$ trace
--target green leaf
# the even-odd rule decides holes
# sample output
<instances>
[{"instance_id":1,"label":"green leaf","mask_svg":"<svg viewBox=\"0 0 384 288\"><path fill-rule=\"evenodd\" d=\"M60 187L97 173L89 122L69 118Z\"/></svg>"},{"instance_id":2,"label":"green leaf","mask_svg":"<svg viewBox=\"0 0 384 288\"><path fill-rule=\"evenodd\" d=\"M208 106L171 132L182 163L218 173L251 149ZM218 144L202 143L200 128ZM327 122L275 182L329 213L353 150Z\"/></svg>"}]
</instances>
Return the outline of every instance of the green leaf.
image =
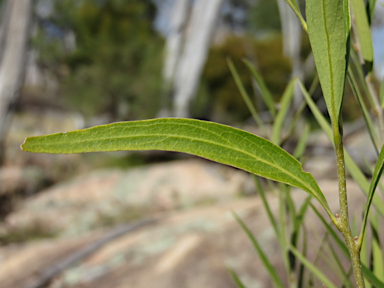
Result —
<instances>
[{"instance_id":1,"label":"green leaf","mask_svg":"<svg viewBox=\"0 0 384 288\"><path fill-rule=\"evenodd\" d=\"M232 278L236 284L238 288L246 288L246 287L242 282L238 276L231 268L227 267L227 269Z\"/></svg>"},{"instance_id":2,"label":"green leaf","mask_svg":"<svg viewBox=\"0 0 384 288\"><path fill-rule=\"evenodd\" d=\"M352 0L352 8L357 29L356 28L357 32L361 54L366 64L368 72L371 72L373 67L373 47L369 23L367 13L365 6L365 2L362 0Z\"/></svg>"},{"instance_id":3,"label":"green leaf","mask_svg":"<svg viewBox=\"0 0 384 288\"><path fill-rule=\"evenodd\" d=\"M373 18L376 4L376 0L368 0L367 5L369 6L367 7L369 24L371 25L372 23Z\"/></svg>"},{"instance_id":4,"label":"green leaf","mask_svg":"<svg viewBox=\"0 0 384 288\"><path fill-rule=\"evenodd\" d=\"M345 158L345 164L348 171L359 186L367 196L369 192L369 185L368 181L365 176L354 162L347 150L344 150ZM304 86L300 80L299 85L303 93L305 99L314 116L321 127L326 134L330 141L332 141L332 129L306 90ZM384 207L380 198L378 195L374 194L373 199L373 204L379 213L384 217Z\"/></svg>"},{"instance_id":5,"label":"green leaf","mask_svg":"<svg viewBox=\"0 0 384 288\"><path fill-rule=\"evenodd\" d=\"M354 95L355 96L362 111L363 116L367 127L367 130L371 139L371 141L376 151L377 155L379 154L377 146L378 141L378 137L372 121L365 103L361 94L360 89L354 76L352 69L348 68L348 72L347 74L350 86Z\"/></svg>"},{"instance_id":6,"label":"green leaf","mask_svg":"<svg viewBox=\"0 0 384 288\"><path fill-rule=\"evenodd\" d=\"M307 143L310 132L310 124L308 123L307 122L303 130L298 143L295 148L293 155L296 159L300 159L303 155L307 146Z\"/></svg>"},{"instance_id":7,"label":"green leaf","mask_svg":"<svg viewBox=\"0 0 384 288\"><path fill-rule=\"evenodd\" d=\"M296 1L297 0L285 0L286 2L292 9L298 18L304 30L307 31L307 24L304 19L304 18L301 13L298 5Z\"/></svg>"},{"instance_id":8,"label":"green leaf","mask_svg":"<svg viewBox=\"0 0 384 288\"><path fill-rule=\"evenodd\" d=\"M294 247L291 245L289 249L294 254L296 258L298 258L305 267L310 271L311 271L314 276L319 279L322 283L326 285L327 288L337 288L331 281L328 277L327 277L313 264L299 251Z\"/></svg>"},{"instance_id":9,"label":"green leaf","mask_svg":"<svg viewBox=\"0 0 384 288\"><path fill-rule=\"evenodd\" d=\"M250 61L246 59L242 60L246 65L250 71L257 84L259 88L264 101L272 116L275 117L276 111L275 105L273 97L264 80L260 73L259 73Z\"/></svg>"},{"instance_id":10,"label":"green leaf","mask_svg":"<svg viewBox=\"0 0 384 288\"><path fill-rule=\"evenodd\" d=\"M326 210L328 214L332 215L327 202L323 194L311 174L304 172L300 163L287 152L265 139L239 129L211 122L189 119L165 118L161 119L114 123L81 130L44 136L27 138L22 147L23 151L43 153L74 153L131 150L162 150L188 153L242 169L251 173L276 181L294 186L302 189L317 199Z\"/></svg>"},{"instance_id":11,"label":"green leaf","mask_svg":"<svg viewBox=\"0 0 384 288\"><path fill-rule=\"evenodd\" d=\"M381 83L380 90L380 97L381 107L384 108L384 78Z\"/></svg>"},{"instance_id":12,"label":"green leaf","mask_svg":"<svg viewBox=\"0 0 384 288\"><path fill-rule=\"evenodd\" d=\"M276 236L276 238L280 240L281 237L279 237L280 233L278 227L278 226L271 210L269 203L268 203L264 189L261 184L259 177L255 176L254 177L255 184L256 186L256 190L258 194L261 198L262 200L263 206L265 209L270 222L271 222L273 228Z\"/></svg>"},{"instance_id":13,"label":"green leaf","mask_svg":"<svg viewBox=\"0 0 384 288\"><path fill-rule=\"evenodd\" d=\"M237 214L233 213L232 213L234 217L239 224L247 235L254 247L261 260L263 263L263 265L267 270L273 282L275 287L284 288L284 286L276 271L276 270L272 265L256 239L248 228L243 221L239 218Z\"/></svg>"},{"instance_id":14,"label":"green leaf","mask_svg":"<svg viewBox=\"0 0 384 288\"><path fill-rule=\"evenodd\" d=\"M292 79L286 88L281 99L280 104L280 109L276 116L273 127L272 138L272 142L277 145L281 145L280 135L281 137L281 132L286 114L287 114L288 109L292 101L294 89L296 81L296 79Z\"/></svg>"},{"instance_id":15,"label":"green leaf","mask_svg":"<svg viewBox=\"0 0 384 288\"><path fill-rule=\"evenodd\" d=\"M267 132L263 124L263 123L258 115L256 110L247 92L241 81L240 77L233 63L230 59L227 59L227 63L237 86L241 95L253 117L258 126L262 129L266 136Z\"/></svg>"},{"instance_id":16,"label":"green leaf","mask_svg":"<svg viewBox=\"0 0 384 288\"><path fill-rule=\"evenodd\" d=\"M376 214L374 218L373 216L373 221L370 222L374 225L372 225L372 257L372 262L373 271L375 275L379 280L383 282L384 280L384 262L382 250L382 246L380 242L380 219L378 214Z\"/></svg>"},{"instance_id":17,"label":"green leaf","mask_svg":"<svg viewBox=\"0 0 384 288\"><path fill-rule=\"evenodd\" d=\"M384 146L383 146L380 153L377 163L376 163L369 190L367 197L367 200L364 214L363 223L361 230L360 237L359 235L358 247L361 247L364 236L367 221L369 213L373 198L375 194L376 188L378 184L384 168Z\"/></svg>"},{"instance_id":18,"label":"green leaf","mask_svg":"<svg viewBox=\"0 0 384 288\"><path fill-rule=\"evenodd\" d=\"M372 94L372 91L368 88L367 81L365 74L365 71L364 71L359 58L355 49L350 49L350 66L354 73L357 74L357 82L359 86L360 87L361 87L365 95L368 100L371 107L376 107L376 99L374 99L378 96Z\"/></svg>"},{"instance_id":19,"label":"green leaf","mask_svg":"<svg viewBox=\"0 0 384 288\"><path fill-rule=\"evenodd\" d=\"M347 65L348 53L347 45L348 41L349 27L346 27L349 21L346 17L344 0L306 0L306 12L308 29L308 33L313 53L317 70L328 110L333 125L338 126L339 120L339 116L343 99L345 78Z\"/></svg>"}]
</instances>

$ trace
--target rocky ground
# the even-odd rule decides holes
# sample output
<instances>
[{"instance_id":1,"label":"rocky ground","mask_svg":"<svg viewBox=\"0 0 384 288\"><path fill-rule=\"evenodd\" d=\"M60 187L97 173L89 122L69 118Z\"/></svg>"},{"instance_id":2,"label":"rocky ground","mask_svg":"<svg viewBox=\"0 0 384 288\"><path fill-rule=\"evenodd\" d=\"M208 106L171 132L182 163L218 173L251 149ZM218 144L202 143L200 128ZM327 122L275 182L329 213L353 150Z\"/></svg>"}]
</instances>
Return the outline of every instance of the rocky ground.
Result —
<instances>
[{"instance_id":1,"label":"rocky ground","mask_svg":"<svg viewBox=\"0 0 384 288\"><path fill-rule=\"evenodd\" d=\"M5 245L0 250L0 282L4 288L23 287L167 287L236 287L228 275L226 266L233 268L249 287L272 287L266 272L255 253L249 240L232 216L231 211L238 213L247 223L278 270L283 271L281 252L259 197L250 194L252 182L248 175L240 171L201 160L177 162L124 171L111 171L95 172L90 175L57 185L27 200L15 211L8 216L2 226L2 230L12 234L21 230L41 233L49 238ZM334 212L337 206L337 184L335 180L322 180L320 184ZM356 185L349 183L353 211L357 210L364 198ZM312 213L306 224L309 230L315 230L321 235L324 230ZM302 191L294 190L295 203L299 205L307 195ZM277 195L271 192L268 197L273 211L277 213ZM312 247L320 245L312 234L313 242Z\"/></svg>"},{"instance_id":2,"label":"rocky ground","mask_svg":"<svg viewBox=\"0 0 384 288\"><path fill-rule=\"evenodd\" d=\"M182 288L196 287L223 288L236 287L225 267L234 269L248 287L272 287L271 280L256 254L249 240L230 212L235 212L246 222L281 275L285 277L281 251L251 177L247 173L204 160L195 158L126 169L104 169L86 173L79 167L76 177L63 177L68 179L51 186L58 174L47 174L45 169L66 155L49 156L41 158L16 157L8 161L0 171L1 186L0 197L23 191L22 201L15 200L0 225L0 278L1 288L35 288L39 287L62 288L74 288L173 287ZM322 149L323 156L309 155L304 168L314 174L332 209L336 213L338 204L337 185L329 141L314 133L309 140L314 149ZM309 257L313 259L316 255L324 228L313 213L309 212L305 221L310 244ZM359 217L364 197L357 185L349 180L348 185L351 211ZM349 143L350 149L359 155L370 157L364 136L350 135L358 139ZM78 155L70 155L64 161L63 175L79 163ZM274 215L278 213L278 195L272 191L267 196ZM301 191L294 189L292 194L298 208L307 195ZM334 279L331 269L319 262L324 272ZM8 151L16 151L15 144ZM70 128L76 125L69 122Z\"/></svg>"}]
</instances>

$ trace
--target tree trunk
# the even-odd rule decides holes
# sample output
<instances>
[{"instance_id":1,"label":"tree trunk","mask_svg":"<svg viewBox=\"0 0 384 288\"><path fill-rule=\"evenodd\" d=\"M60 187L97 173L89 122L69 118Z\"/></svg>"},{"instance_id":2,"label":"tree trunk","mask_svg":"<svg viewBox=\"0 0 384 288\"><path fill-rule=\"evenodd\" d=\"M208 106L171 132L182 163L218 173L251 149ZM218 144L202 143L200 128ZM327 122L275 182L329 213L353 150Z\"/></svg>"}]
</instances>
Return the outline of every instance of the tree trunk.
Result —
<instances>
[{"instance_id":1,"label":"tree trunk","mask_svg":"<svg viewBox=\"0 0 384 288\"><path fill-rule=\"evenodd\" d=\"M170 17L170 28L166 39L165 50L165 57L163 69L164 89L164 94L162 100L162 106L158 117L169 117L172 113L170 112L171 104L171 97L173 90L175 75L183 47L183 43L185 36L185 32L188 20L188 16L190 12L191 0L176 0L173 5Z\"/></svg>"},{"instance_id":2,"label":"tree trunk","mask_svg":"<svg viewBox=\"0 0 384 288\"><path fill-rule=\"evenodd\" d=\"M297 77L303 81L303 73L301 61L300 57L301 45L301 38L302 34L300 21L298 19L295 14L289 6L284 0L278 0L278 5L282 27L283 43L284 55L290 59L292 64L292 78ZM295 109L300 105L301 98L299 89L296 86L295 91L293 104Z\"/></svg>"},{"instance_id":3,"label":"tree trunk","mask_svg":"<svg viewBox=\"0 0 384 288\"><path fill-rule=\"evenodd\" d=\"M174 89L174 116L179 117L189 117L189 106L196 92L197 88L209 49L211 41L211 35L223 0L196 0L193 7L190 21L189 22L188 29L183 51L178 63L175 76Z\"/></svg>"},{"instance_id":4,"label":"tree trunk","mask_svg":"<svg viewBox=\"0 0 384 288\"><path fill-rule=\"evenodd\" d=\"M3 160L4 146L4 140L13 110L18 98L20 89L24 79L25 66L27 53L27 44L29 39L30 25L33 5L33 0L8 0L4 3L3 10L3 20L1 24L0 37L0 164Z\"/></svg>"}]
</instances>

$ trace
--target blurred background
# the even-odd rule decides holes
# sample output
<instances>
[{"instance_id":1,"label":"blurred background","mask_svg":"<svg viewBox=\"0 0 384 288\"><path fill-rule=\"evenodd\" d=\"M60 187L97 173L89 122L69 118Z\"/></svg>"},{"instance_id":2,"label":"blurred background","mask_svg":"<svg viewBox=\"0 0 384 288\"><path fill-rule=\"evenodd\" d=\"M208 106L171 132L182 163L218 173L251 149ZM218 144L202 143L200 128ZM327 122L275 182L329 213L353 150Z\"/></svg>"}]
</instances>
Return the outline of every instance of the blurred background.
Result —
<instances>
[{"instance_id":1,"label":"blurred background","mask_svg":"<svg viewBox=\"0 0 384 288\"><path fill-rule=\"evenodd\" d=\"M227 65L227 58L232 60L265 125L272 119L260 98L260 89L241 59L249 59L261 74L277 103L288 82L298 76L309 88L316 73L308 39L296 17L283 0L1 0L0 5L0 219L0 287L171 287L234 287L224 265L236 266L250 287L270 287L265 272L254 272L257 261L246 238L226 211L238 208L262 236L266 245L271 242L266 221L254 222L255 217L266 217L258 214L253 181L246 173L186 155L157 152L123 152L74 155L38 155L22 152L19 147L27 136L74 130L111 122L166 117L188 117L213 121L238 127L260 134L243 99L240 95ZM305 118L312 123L312 154L307 157L316 160L307 164L318 179L326 181L335 177L332 168L331 146L323 136L316 134L317 125L308 112ZM373 83L378 92L384 76L384 3L377 0L377 7L372 24L375 58ZM366 135L358 134L361 116L356 100L347 86L343 110L344 121L351 124L350 145L369 159L373 149L365 146ZM325 114L325 104L321 98L321 89L317 86L313 97ZM296 92L293 106L301 104L301 96ZM145 228L131 232L133 222ZM319 150L330 157L318 157ZM275 248L271 243L269 249L272 253Z\"/></svg>"}]
</instances>

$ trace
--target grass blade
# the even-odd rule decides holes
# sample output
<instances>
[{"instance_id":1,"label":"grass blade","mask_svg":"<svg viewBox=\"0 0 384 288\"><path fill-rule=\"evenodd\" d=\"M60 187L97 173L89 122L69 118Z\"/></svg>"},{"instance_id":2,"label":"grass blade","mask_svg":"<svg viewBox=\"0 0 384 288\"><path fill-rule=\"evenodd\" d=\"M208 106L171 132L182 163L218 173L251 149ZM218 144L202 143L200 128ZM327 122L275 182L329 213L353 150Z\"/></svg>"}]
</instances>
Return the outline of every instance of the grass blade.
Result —
<instances>
[{"instance_id":1,"label":"grass blade","mask_svg":"<svg viewBox=\"0 0 384 288\"><path fill-rule=\"evenodd\" d=\"M275 287L284 288L283 284L276 271L265 254L260 245L256 239L248 228L245 224L237 215L237 214L233 213L233 215L236 220L242 228L247 235L260 258L263 263L263 265L267 270L275 286Z\"/></svg>"}]
</instances>

